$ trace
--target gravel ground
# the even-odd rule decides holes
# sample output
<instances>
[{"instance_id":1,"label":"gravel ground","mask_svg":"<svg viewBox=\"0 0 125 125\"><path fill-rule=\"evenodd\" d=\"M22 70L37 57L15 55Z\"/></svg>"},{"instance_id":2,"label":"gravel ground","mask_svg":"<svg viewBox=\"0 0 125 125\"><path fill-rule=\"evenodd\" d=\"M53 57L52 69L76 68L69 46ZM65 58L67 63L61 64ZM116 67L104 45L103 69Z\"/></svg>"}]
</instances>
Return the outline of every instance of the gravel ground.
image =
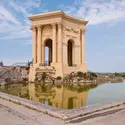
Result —
<instances>
[{"instance_id":1,"label":"gravel ground","mask_svg":"<svg viewBox=\"0 0 125 125\"><path fill-rule=\"evenodd\" d=\"M23 106L19 105L6 101L2 99L0 99L0 125L65 125L64 121L61 120L50 116L45 114L40 113L36 111L29 109ZM123 106L118 107L108 110L102 111L86 116L71 120L72 121L68 121L67 125L125 125L125 105L121 105Z\"/></svg>"}]
</instances>

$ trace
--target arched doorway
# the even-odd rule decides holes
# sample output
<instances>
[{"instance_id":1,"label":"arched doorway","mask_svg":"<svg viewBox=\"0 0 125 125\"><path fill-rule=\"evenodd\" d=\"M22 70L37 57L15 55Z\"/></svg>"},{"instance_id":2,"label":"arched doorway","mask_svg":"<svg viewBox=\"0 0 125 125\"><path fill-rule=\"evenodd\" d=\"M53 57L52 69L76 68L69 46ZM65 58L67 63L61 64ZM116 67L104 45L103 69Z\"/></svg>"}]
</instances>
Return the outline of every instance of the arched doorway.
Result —
<instances>
[{"instance_id":1,"label":"arched doorway","mask_svg":"<svg viewBox=\"0 0 125 125\"><path fill-rule=\"evenodd\" d=\"M73 66L73 41L71 40L68 41L67 51L68 57L67 55L68 60L67 58L68 62L68 66Z\"/></svg>"},{"instance_id":2,"label":"arched doorway","mask_svg":"<svg viewBox=\"0 0 125 125\"><path fill-rule=\"evenodd\" d=\"M52 62L52 40L51 39L47 39L45 42L45 64L46 66L50 66L50 65Z\"/></svg>"}]
</instances>

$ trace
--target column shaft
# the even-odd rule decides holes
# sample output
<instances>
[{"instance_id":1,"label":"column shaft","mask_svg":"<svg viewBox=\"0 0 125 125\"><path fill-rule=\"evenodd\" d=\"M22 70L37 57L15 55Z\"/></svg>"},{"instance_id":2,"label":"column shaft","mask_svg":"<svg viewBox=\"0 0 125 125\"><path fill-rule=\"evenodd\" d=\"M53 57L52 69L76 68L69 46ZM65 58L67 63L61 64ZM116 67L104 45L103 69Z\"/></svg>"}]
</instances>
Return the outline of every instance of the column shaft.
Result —
<instances>
[{"instance_id":1,"label":"column shaft","mask_svg":"<svg viewBox=\"0 0 125 125\"><path fill-rule=\"evenodd\" d=\"M40 64L42 61L42 50L41 52L42 48L42 44L41 33L41 26L38 26L38 34L37 38L38 42L37 51L38 49L37 53L38 63Z\"/></svg>"},{"instance_id":2,"label":"column shaft","mask_svg":"<svg viewBox=\"0 0 125 125\"><path fill-rule=\"evenodd\" d=\"M36 27L31 27L32 33L32 59L33 63L37 63L37 42L36 31Z\"/></svg>"},{"instance_id":3,"label":"column shaft","mask_svg":"<svg viewBox=\"0 0 125 125\"><path fill-rule=\"evenodd\" d=\"M82 37L81 46L82 52L81 50L82 54L81 53L82 56L82 63L85 63L85 51L84 38L85 40L84 36L85 30L82 30L81 35L82 36L81 39Z\"/></svg>"},{"instance_id":4,"label":"column shaft","mask_svg":"<svg viewBox=\"0 0 125 125\"><path fill-rule=\"evenodd\" d=\"M68 55L67 57L68 53L67 49L68 51L67 46L68 46L66 42L64 45L63 43L63 50L64 48L63 53L63 60L64 58L63 63L67 65L68 65Z\"/></svg>"},{"instance_id":5,"label":"column shaft","mask_svg":"<svg viewBox=\"0 0 125 125\"><path fill-rule=\"evenodd\" d=\"M58 25L58 62L62 62L62 24L60 22Z\"/></svg>"},{"instance_id":6,"label":"column shaft","mask_svg":"<svg viewBox=\"0 0 125 125\"><path fill-rule=\"evenodd\" d=\"M43 43L42 45L42 64L46 63L45 62L45 48Z\"/></svg>"},{"instance_id":7,"label":"column shaft","mask_svg":"<svg viewBox=\"0 0 125 125\"><path fill-rule=\"evenodd\" d=\"M52 63L55 63L56 61L56 24L54 24L56 23L52 24L52 30L53 38L52 45L53 43L52 48L52 52L53 50L52 55Z\"/></svg>"},{"instance_id":8,"label":"column shaft","mask_svg":"<svg viewBox=\"0 0 125 125\"><path fill-rule=\"evenodd\" d=\"M73 65L76 65L78 60L76 59L78 59L78 55L75 54L79 53L77 51L77 46L75 44L73 47Z\"/></svg>"}]
</instances>

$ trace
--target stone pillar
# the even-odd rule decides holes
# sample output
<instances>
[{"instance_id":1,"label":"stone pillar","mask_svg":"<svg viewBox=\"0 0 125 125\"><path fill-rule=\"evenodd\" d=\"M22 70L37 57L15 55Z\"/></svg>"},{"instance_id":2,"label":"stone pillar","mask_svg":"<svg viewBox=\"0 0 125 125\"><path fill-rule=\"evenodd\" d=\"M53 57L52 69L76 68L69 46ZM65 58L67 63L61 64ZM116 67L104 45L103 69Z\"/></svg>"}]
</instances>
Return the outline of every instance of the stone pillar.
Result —
<instances>
[{"instance_id":1,"label":"stone pillar","mask_svg":"<svg viewBox=\"0 0 125 125\"><path fill-rule=\"evenodd\" d=\"M82 29L81 32L81 55L82 57L81 62L82 64L85 63L85 47L84 43L85 45L84 38L85 29Z\"/></svg>"},{"instance_id":2,"label":"stone pillar","mask_svg":"<svg viewBox=\"0 0 125 125\"><path fill-rule=\"evenodd\" d=\"M66 65L68 65L68 55L67 57L68 53L67 49L68 51L67 47L68 47L67 43L63 43L63 63Z\"/></svg>"},{"instance_id":3,"label":"stone pillar","mask_svg":"<svg viewBox=\"0 0 125 125\"><path fill-rule=\"evenodd\" d=\"M62 24L60 23L58 23L58 62L62 62Z\"/></svg>"},{"instance_id":4,"label":"stone pillar","mask_svg":"<svg viewBox=\"0 0 125 125\"><path fill-rule=\"evenodd\" d=\"M49 48L48 55L49 59L48 57L48 63L50 66L51 58L51 48Z\"/></svg>"},{"instance_id":5,"label":"stone pillar","mask_svg":"<svg viewBox=\"0 0 125 125\"><path fill-rule=\"evenodd\" d=\"M79 59L78 52L78 46L74 44L73 49L73 64L75 67L78 63L78 57Z\"/></svg>"},{"instance_id":6,"label":"stone pillar","mask_svg":"<svg viewBox=\"0 0 125 125\"><path fill-rule=\"evenodd\" d=\"M36 27L34 26L31 27L32 33L32 56L33 64L36 63L37 63L37 40Z\"/></svg>"},{"instance_id":7,"label":"stone pillar","mask_svg":"<svg viewBox=\"0 0 125 125\"><path fill-rule=\"evenodd\" d=\"M41 34L42 36L41 32L42 34L41 29L42 31L41 27L42 28L40 24L39 26L37 26L38 31L37 42L38 43L37 48L37 53L38 63L39 65L42 61L42 51L41 53L42 47L42 41Z\"/></svg>"},{"instance_id":8,"label":"stone pillar","mask_svg":"<svg viewBox=\"0 0 125 125\"><path fill-rule=\"evenodd\" d=\"M52 63L55 63L56 61L56 23L53 23L52 26L52 33L53 37L52 46L52 52L53 50L52 55Z\"/></svg>"},{"instance_id":9,"label":"stone pillar","mask_svg":"<svg viewBox=\"0 0 125 125\"><path fill-rule=\"evenodd\" d=\"M42 64L45 64L45 47L43 42L42 47Z\"/></svg>"}]
</instances>

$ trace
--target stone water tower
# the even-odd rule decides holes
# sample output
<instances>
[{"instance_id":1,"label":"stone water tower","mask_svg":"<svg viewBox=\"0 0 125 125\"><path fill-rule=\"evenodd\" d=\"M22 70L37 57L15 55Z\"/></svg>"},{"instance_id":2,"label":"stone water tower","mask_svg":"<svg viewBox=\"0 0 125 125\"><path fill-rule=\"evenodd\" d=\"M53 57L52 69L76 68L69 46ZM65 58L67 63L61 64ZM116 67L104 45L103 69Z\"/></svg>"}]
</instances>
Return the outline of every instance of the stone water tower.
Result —
<instances>
[{"instance_id":1,"label":"stone water tower","mask_svg":"<svg viewBox=\"0 0 125 125\"><path fill-rule=\"evenodd\" d=\"M85 40L84 42L85 27L88 22L83 19L79 19L75 17L68 15L61 11L53 11L55 12L50 12L39 14L32 15L32 16L28 18L32 21L32 27L31 25L32 35L32 65L30 66L29 81L33 81L37 72L53 72L55 77L60 76L62 77L72 72L77 71L87 72L87 70L85 62L85 51L84 46ZM49 48L46 50L48 51L46 54L45 48Z\"/></svg>"}]
</instances>

